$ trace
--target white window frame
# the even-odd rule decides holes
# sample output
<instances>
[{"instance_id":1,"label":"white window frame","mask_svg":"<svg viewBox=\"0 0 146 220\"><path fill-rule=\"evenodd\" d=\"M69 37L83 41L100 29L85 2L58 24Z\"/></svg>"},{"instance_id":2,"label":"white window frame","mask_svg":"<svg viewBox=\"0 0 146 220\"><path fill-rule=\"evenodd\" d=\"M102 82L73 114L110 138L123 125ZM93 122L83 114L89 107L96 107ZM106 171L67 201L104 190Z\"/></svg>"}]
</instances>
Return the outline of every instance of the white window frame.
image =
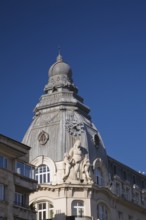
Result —
<instances>
[{"instance_id":1,"label":"white window frame","mask_svg":"<svg viewBox=\"0 0 146 220\"><path fill-rule=\"evenodd\" d=\"M84 202L81 200L76 200L72 201L72 215L75 216L84 216L85 215Z\"/></svg>"},{"instance_id":2,"label":"white window frame","mask_svg":"<svg viewBox=\"0 0 146 220\"><path fill-rule=\"evenodd\" d=\"M38 184L49 183L50 183L50 170L48 166L43 164L39 166L38 166L36 170L35 171L35 178L38 182Z\"/></svg>"},{"instance_id":3,"label":"white window frame","mask_svg":"<svg viewBox=\"0 0 146 220\"><path fill-rule=\"evenodd\" d=\"M37 220L50 219L52 219L54 216L54 208L52 204L48 201L42 201L37 203L36 202L35 206L37 213ZM42 207L42 208L39 208L39 206L42 206ZM43 206L45 205L45 207L43 207Z\"/></svg>"}]
</instances>

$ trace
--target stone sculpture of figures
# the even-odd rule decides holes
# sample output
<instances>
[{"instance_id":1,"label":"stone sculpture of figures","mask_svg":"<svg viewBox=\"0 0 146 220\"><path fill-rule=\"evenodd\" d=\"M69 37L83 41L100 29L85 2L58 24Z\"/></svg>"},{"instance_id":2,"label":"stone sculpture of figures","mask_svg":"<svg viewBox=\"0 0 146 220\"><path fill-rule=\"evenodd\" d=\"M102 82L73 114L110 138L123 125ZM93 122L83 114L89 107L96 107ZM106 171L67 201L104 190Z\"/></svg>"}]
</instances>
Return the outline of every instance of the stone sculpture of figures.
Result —
<instances>
[{"instance_id":1,"label":"stone sculpture of figures","mask_svg":"<svg viewBox=\"0 0 146 220\"><path fill-rule=\"evenodd\" d=\"M84 155L82 151L81 144L80 140L76 140L75 144L74 145L69 152L69 154L72 159L72 163L74 166L74 172L76 173L78 172L80 167L80 163L83 159L85 155Z\"/></svg>"},{"instance_id":2,"label":"stone sculpture of figures","mask_svg":"<svg viewBox=\"0 0 146 220\"><path fill-rule=\"evenodd\" d=\"M65 152L64 157L65 171L65 176L64 174L63 181L65 181L66 180L70 172L70 169L72 165L72 159L67 152L66 154Z\"/></svg>"},{"instance_id":3,"label":"stone sculpture of figures","mask_svg":"<svg viewBox=\"0 0 146 220\"><path fill-rule=\"evenodd\" d=\"M86 151L81 145L81 141L80 140L76 140L73 147L70 150L68 154L66 153L64 158L65 170L65 174L63 178L63 181L67 181L66 180L69 176L70 180L82 180L83 175L84 177L83 181L86 180L87 182L91 182L92 178L90 174L90 164L89 159L88 159L85 157Z\"/></svg>"},{"instance_id":4,"label":"stone sculpture of figures","mask_svg":"<svg viewBox=\"0 0 146 220\"><path fill-rule=\"evenodd\" d=\"M93 182L92 179L91 170L90 169L91 167L90 162L88 158L84 158L82 166L82 171L85 176L87 182L91 182L89 183Z\"/></svg>"}]
</instances>

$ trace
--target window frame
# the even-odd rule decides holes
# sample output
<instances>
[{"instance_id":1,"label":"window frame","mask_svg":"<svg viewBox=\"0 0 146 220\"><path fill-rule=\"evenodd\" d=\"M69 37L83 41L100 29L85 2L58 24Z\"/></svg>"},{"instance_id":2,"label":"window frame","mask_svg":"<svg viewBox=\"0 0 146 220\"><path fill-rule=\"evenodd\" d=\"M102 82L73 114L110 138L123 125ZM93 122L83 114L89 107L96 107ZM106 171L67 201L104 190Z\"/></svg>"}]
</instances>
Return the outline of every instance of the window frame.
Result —
<instances>
[{"instance_id":1,"label":"window frame","mask_svg":"<svg viewBox=\"0 0 146 220\"><path fill-rule=\"evenodd\" d=\"M15 166L16 173L17 173L28 178L33 179L34 179L34 167L32 165L28 164L25 163L20 161L16 161Z\"/></svg>"},{"instance_id":2,"label":"window frame","mask_svg":"<svg viewBox=\"0 0 146 220\"><path fill-rule=\"evenodd\" d=\"M38 184L43 184L50 183L50 170L49 166L46 165L46 164L42 164L38 166L35 170L35 178L38 182Z\"/></svg>"},{"instance_id":3,"label":"window frame","mask_svg":"<svg viewBox=\"0 0 146 220\"><path fill-rule=\"evenodd\" d=\"M0 201L5 201L5 185L1 183L0 184Z\"/></svg>"},{"instance_id":4,"label":"window frame","mask_svg":"<svg viewBox=\"0 0 146 220\"><path fill-rule=\"evenodd\" d=\"M102 202L101 202L97 204L97 219L100 220L109 220L109 213L107 205Z\"/></svg>"},{"instance_id":5,"label":"window frame","mask_svg":"<svg viewBox=\"0 0 146 220\"><path fill-rule=\"evenodd\" d=\"M98 167L95 169L95 173L96 183L100 186L104 185L103 184L103 178L102 171L100 167Z\"/></svg>"},{"instance_id":6,"label":"window frame","mask_svg":"<svg viewBox=\"0 0 146 220\"><path fill-rule=\"evenodd\" d=\"M80 217L85 216L85 212L84 201L82 200L73 200L71 206L72 216L76 216Z\"/></svg>"},{"instance_id":7,"label":"window frame","mask_svg":"<svg viewBox=\"0 0 146 220\"><path fill-rule=\"evenodd\" d=\"M7 169L8 163L8 158L2 155L0 155L0 168L2 168Z\"/></svg>"},{"instance_id":8,"label":"window frame","mask_svg":"<svg viewBox=\"0 0 146 220\"><path fill-rule=\"evenodd\" d=\"M26 195L22 193L18 192L15 192L15 199L14 204L21 207L26 207Z\"/></svg>"},{"instance_id":9,"label":"window frame","mask_svg":"<svg viewBox=\"0 0 146 220\"><path fill-rule=\"evenodd\" d=\"M37 212L37 216L36 219L39 220L40 220L45 217L45 219L50 219L54 217L54 213L53 210L54 212L54 207L52 203L48 201L40 201L36 203L35 206ZM42 208L39 209L40 204L42 207ZM42 206L44 206L45 203L45 207Z\"/></svg>"}]
</instances>

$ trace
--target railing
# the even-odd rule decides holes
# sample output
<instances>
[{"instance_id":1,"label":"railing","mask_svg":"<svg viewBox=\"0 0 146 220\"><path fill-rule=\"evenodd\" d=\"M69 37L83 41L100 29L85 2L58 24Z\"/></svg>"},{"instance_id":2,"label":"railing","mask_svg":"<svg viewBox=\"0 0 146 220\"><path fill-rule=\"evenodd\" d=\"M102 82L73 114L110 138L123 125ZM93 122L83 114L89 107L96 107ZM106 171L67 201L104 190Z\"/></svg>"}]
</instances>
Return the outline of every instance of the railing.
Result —
<instances>
[{"instance_id":1,"label":"railing","mask_svg":"<svg viewBox=\"0 0 146 220\"><path fill-rule=\"evenodd\" d=\"M90 216L66 216L66 220L91 220L93 218Z\"/></svg>"},{"instance_id":2,"label":"railing","mask_svg":"<svg viewBox=\"0 0 146 220\"><path fill-rule=\"evenodd\" d=\"M30 209L30 205L29 207L28 205L23 203L23 202L14 201L14 205L17 206L27 209Z\"/></svg>"}]
</instances>

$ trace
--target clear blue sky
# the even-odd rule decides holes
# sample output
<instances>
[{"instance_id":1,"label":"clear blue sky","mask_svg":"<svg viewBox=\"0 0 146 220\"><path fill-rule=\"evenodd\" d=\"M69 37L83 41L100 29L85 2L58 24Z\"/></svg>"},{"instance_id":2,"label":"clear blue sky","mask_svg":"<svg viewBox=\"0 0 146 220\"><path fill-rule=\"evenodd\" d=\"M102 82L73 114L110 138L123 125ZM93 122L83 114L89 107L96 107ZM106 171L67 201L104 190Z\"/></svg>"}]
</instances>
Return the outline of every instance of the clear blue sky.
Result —
<instances>
[{"instance_id":1,"label":"clear blue sky","mask_svg":"<svg viewBox=\"0 0 146 220\"><path fill-rule=\"evenodd\" d=\"M18 0L0 0L0 133L8 136L14 139L21 141L33 117L33 110L43 92L44 87L48 80L48 69L53 62L54 64L58 52L57 48L60 46L64 60L71 65L73 72L73 78L76 85L79 89L79 93L84 99L84 103L90 107L92 120L98 129L102 137L109 155L135 169L146 172L146 0L59 0L26 0L22 1Z\"/></svg>"}]
</instances>

